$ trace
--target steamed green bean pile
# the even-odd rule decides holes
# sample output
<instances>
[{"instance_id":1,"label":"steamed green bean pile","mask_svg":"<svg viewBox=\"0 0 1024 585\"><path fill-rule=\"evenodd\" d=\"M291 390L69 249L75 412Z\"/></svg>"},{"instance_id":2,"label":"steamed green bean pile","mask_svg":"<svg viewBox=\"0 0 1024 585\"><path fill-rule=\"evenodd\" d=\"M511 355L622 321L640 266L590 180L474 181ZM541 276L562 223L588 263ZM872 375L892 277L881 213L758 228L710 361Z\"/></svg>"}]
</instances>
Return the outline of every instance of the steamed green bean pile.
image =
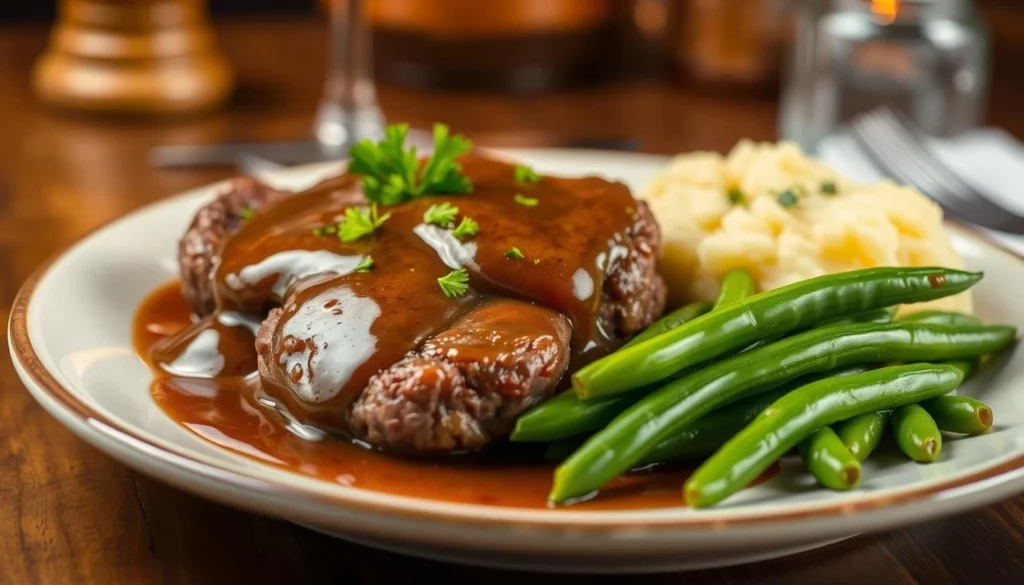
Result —
<instances>
[{"instance_id":1,"label":"steamed green bean pile","mask_svg":"<svg viewBox=\"0 0 1024 585\"><path fill-rule=\"evenodd\" d=\"M978 282L983 274L950 269L881 267L822 276L757 294L752 275L740 269L724 274L716 303L695 303L668 314L617 351L575 372L572 389L522 415L512 435L512 441L549 443L546 457L559 462L549 499L556 504L589 497L615 477L642 466L682 460L704 460L681 489L681 497L692 507L712 506L745 487L787 452L799 453L808 472L824 487L840 490L856 488L862 477L861 464L888 435L908 459L925 464L940 456L944 432L966 434L984 433L993 423L992 409L975 399L953 393L988 357L1007 348L1017 339L1014 327L983 324L971 315L929 310L894 318L897 306L930 301L963 292Z\"/></svg>"}]
</instances>

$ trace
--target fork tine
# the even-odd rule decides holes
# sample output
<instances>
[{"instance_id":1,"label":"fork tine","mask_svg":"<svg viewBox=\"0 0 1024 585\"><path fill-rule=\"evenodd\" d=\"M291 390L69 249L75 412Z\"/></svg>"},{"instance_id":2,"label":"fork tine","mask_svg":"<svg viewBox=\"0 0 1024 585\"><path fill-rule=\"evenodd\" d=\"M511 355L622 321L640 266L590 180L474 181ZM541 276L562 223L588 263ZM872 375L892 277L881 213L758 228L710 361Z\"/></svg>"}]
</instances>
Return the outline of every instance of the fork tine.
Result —
<instances>
[{"instance_id":1,"label":"fork tine","mask_svg":"<svg viewBox=\"0 0 1024 585\"><path fill-rule=\"evenodd\" d=\"M984 194L972 188L952 172L934 155L925 147L920 134L905 118L889 109L885 118L887 126L893 134L899 136L908 149L909 158L924 173L928 175L933 182L943 185L946 189L973 205L984 208L987 213L995 213L1018 219L1024 223L1024 218L1005 208L992 200Z\"/></svg>"},{"instance_id":2,"label":"fork tine","mask_svg":"<svg viewBox=\"0 0 1024 585\"><path fill-rule=\"evenodd\" d=\"M875 116L868 116L864 122L865 129L870 130L873 137L872 145L880 149L885 145L891 146L882 150L887 161L891 161L897 170L907 176L911 177L910 183L926 193L931 194L934 198L948 200L951 205L955 199L963 203L969 203L970 201L944 184L936 180L918 165L906 143L905 138L899 136L882 120Z\"/></svg>"},{"instance_id":3,"label":"fork tine","mask_svg":"<svg viewBox=\"0 0 1024 585\"><path fill-rule=\"evenodd\" d=\"M863 152L887 175L916 188L928 195L948 212L978 225L1012 233L1024 233L1024 218L993 202L967 185L925 148L912 129L908 129L892 111L883 110L862 114L849 123L852 137Z\"/></svg>"},{"instance_id":4,"label":"fork tine","mask_svg":"<svg viewBox=\"0 0 1024 585\"><path fill-rule=\"evenodd\" d=\"M878 122L885 126L888 131L906 147L909 155L922 170L955 192L972 193L972 188L950 171L927 149L920 134L910 126L906 119L889 108L886 108L879 112Z\"/></svg>"},{"instance_id":5,"label":"fork tine","mask_svg":"<svg viewBox=\"0 0 1024 585\"><path fill-rule=\"evenodd\" d=\"M974 223L977 219L972 219L970 211L965 202L960 198L950 195L946 189L937 187L907 162L905 153L898 148L892 147L891 139L875 124L870 116L865 116L849 124L853 137L864 153L874 162L877 167L890 177L900 182L913 187L927 195L943 209L946 213Z\"/></svg>"},{"instance_id":6,"label":"fork tine","mask_svg":"<svg viewBox=\"0 0 1024 585\"><path fill-rule=\"evenodd\" d=\"M892 139L875 122L873 117L867 115L861 119L855 120L851 125L855 138L862 149L872 158L873 162L889 176L914 187L926 193L946 206L954 206L957 202L949 196L945 189L938 188L919 173L907 158L905 152L898 148L892 147Z\"/></svg>"}]
</instances>

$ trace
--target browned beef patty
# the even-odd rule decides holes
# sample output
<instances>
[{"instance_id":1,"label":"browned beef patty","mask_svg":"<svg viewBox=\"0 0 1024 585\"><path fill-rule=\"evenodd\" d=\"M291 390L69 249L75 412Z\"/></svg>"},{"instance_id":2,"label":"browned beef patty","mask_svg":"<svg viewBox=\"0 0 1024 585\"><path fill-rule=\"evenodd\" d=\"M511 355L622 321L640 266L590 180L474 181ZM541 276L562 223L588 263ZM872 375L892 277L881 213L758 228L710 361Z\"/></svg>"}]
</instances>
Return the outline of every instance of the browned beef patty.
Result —
<instances>
[{"instance_id":1,"label":"browned beef patty","mask_svg":"<svg viewBox=\"0 0 1024 585\"><path fill-rule=\"evenodd\" d=\"M374 376L349 411L349 430L354 436L371 444L398 451L428 452L477 449L509 433L517 417L530 407L553 395L569 361L571 329L568 319L553 311L525 302L502 299L490 302L466 316L449 329L435 336L397 363Z\"/></svg>"},{"instance_id":2,"label":"browned beef patty","mask_svg":"<svg viewBox=\"0 0 1024 585\"><path fill-rule=\"evenodd\" d=\"M270 187L251 178L243 177L234 179L213 200L198 211L187 231L179 242L179 263L182 291L194 312L199 316L207 316L215 310L213 278L217 265L219 252L223 242L243 225L245 217L290 194Z\"/></svg>"},{"instance_id":3,"label":"browned beef patty","mask_svg":"<svg viewBox=\"0 0 1024 585\"><path fill-rule=\"evenodd\" d=\"M388 450L420 452L444 452L479 448L509 433L517 416L533 405L553 395L569 365L571 329L568 317L521 300L495 299L470 312L445 331L435 335L390 366L376 373L345 413L350 433L356 438ZM626 339L652 323L663 311L666 293L665 284L655 269L661 234L647 205L637 201L632 226L616 246L617 254L608 259L599 308L599 325L608 337ZM244 209L259 210L288 195L249 179L240 179L199 212L180 244L180 263L184 293L198 315L208 315L215 307L212 282L222 242L242 225ZM291 373L284 371L283 355L290 351L275 335L283 311L274 308L266 318L256 339L261 378L287 384Z\"/></svg>"}]
</instances>

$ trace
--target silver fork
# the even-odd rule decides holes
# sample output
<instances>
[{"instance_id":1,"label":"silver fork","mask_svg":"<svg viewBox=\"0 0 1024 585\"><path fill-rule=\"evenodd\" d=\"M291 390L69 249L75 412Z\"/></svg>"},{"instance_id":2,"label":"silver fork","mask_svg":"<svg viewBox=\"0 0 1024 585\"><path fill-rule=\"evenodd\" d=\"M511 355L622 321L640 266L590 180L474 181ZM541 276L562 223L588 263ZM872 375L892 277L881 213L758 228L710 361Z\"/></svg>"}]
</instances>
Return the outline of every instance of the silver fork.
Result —
<instances>
[{"instance_id":1,"label":"silver fork","mask_svg":"<svg viewBox=\"0 0 1024 585\"><path fill-rule=\"evenodd\" d=\"M924 143L923 134L901 115L888 108L882 108L860 115L849 123L850 134L860 148L882 172L891 178L916 188L932 198L948 213L970 223L1008 233L1024 234L1024 218L998 204L965 183L928 150Z\"/></svg>"}]
</instances>

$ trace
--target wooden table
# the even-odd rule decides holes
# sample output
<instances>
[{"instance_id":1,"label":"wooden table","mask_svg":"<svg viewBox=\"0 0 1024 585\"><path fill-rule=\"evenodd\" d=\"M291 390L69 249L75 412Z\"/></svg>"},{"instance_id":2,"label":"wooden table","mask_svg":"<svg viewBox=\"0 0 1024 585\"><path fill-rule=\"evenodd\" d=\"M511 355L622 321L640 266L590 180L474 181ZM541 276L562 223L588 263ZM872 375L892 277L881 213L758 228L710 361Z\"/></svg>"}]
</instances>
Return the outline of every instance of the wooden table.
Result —
<instances>
[{"instance_id":1,"label":"wooden table","mask_svg":"<svg viewBox=\"0 0 1024 585\"><path fill-rule=\"evenodd\" d=\"M439 581L519 582L520 574L463 567L398 556L336 541L290 524L215 505L157 483L104 456L60 426L28 396L4 352L0 352L0 584L49 583L176 583L193 585L231 583L410 582L428 576ZM232 109L201 118L148 123L126 120L101 120L51 113L38 105L28 91L29 65L45 44L46 30L0 30L0 318L5 324L18 286L45 259L99 225L163 197L228 176L232 169L164 171L147 166L147 150L155 145L241 138L291 138L308 130L319 93L323 36L317 22L301 21L235 23L221 27L221 41L237 68L243 88ZM527 98L462 94L428 94L384 88L380 95L388 117L423 126L439 119L468 134L517 144L556 144L566 137L632 137L646 150L666 153L698 148L726 150L739 138L774 139L776 103L752 98L724 99L658 83L636 82L588 91ZM1024 496L982 510L878 536L864 536L816 552L736 568L652 577L651 582L722 583L1024 583ZM997 52L990 120L1024 140L1024 116L1018 96L1024 95L1024 40L1011 36ZM584 577L528 576L535 583L577 583Z\"/></svg>"}]
</instances>

